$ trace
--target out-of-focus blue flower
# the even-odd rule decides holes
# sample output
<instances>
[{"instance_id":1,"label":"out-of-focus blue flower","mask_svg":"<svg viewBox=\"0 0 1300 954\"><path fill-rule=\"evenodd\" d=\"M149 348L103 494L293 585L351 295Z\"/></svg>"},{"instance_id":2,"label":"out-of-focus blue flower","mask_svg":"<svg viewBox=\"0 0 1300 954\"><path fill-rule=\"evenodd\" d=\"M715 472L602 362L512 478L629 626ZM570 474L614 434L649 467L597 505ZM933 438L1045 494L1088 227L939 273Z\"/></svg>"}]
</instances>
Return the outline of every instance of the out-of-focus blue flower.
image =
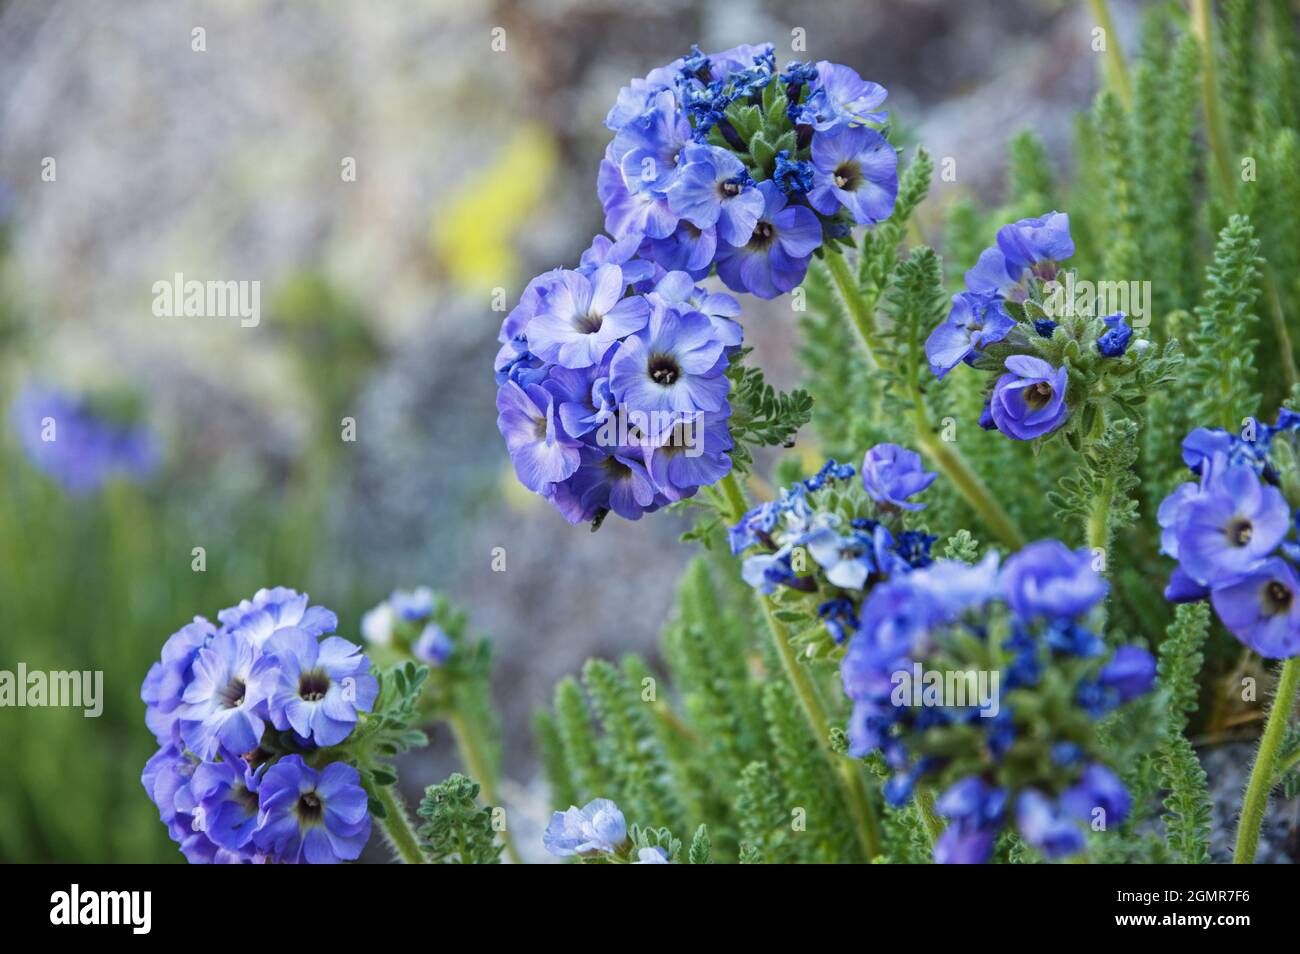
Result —
<instances>
[{"instance_id":1,"label":"out-of-focus blue flower","mask_svg":"<svg viewBox=\"0 0 1300 954\"><path fill-rule=\"evenodd\" d=\"M1154 686L1157 670L1156 660L1151 653L1141 647L1126 645L1118 648L1111 659L1098 674L1098 681L1104 688L1115 691L1118 695L1118 703L1122 704L1149 692Z\"/></svg>"},{"instance_id":2,"label":"out-of-focus blue flower","mask_svg":"<svg viewBox=\"0 0 1300 954\"><path fill-rule=\"evenodd\" d=\"M1056 860L1082 851L1085 846L1084 832L1079 824L1046 795L1035 789L1028 789L1019 796L1016 806L1016 822L1018 830L1027 843L1038 850L1049 860Z\"/></svg>"},{"instance_id":3,"label":"out-of-focus blue flower","mask_svg":"<svg viewBox=\"0 0 1300 954\"><path fill-rule=\"evenodd\" d=\"M752 233L743 244L733 245L724 243L719 250L717 262L718 275L732 291L748 292L765 299L775 298L797 286L804 279L811 254L822 244L822 227L814 212L805 206L788 204L786 196L775 183L767 180L757 186L765 201L762 214Z\"/></svg>"},{"instance_id":4,"label":"out-of-focus blue flower","mask_svg":"<svg viewBox=\"0 0 1300 954\"><path fill-rule=\"evenodd\" d=\"M989 860L997 832L1003 821L1006 803L1006 794L1004 790L989 785L976 776L969 776L955 783L936 800L935 811L949 820L949 824L934 846L934 862L940 864L983 864Z\"/></svg>"},{"instance_id":5,"label":"out-of-focus blue flower","mask_svg":"<svg viewBox=\"0 0 1300 954\"><path fill-rule=\"evenodd\" d=\"M1069 376L1065 368L1053 368L1047 361L1027 355L1018 354L1007 357L1005 363L1008 373L1001 376L994 387L989 406L990 416L1000 432L1014 439L1029 440L1053 431L1063 423L1070 412L1064 401Z\"/></svg>"},{"instance_id":6,"label":"out-of-focus blue flower","mask_svg":"<svg viewBox=\"0 0 1300 954\"><path fill-rule=\"evenodd\" d=\"M142 424L117 420L97 410L87 401L44 387L29 384L19 394L11 410L11 417L20 445L31 464L74 496L86 496L95 493L109 480L118 477L137 482L148 479L159 467L159 454L154 430Z\"/></svg>"},{"instance_id":7,"label":"out-of-focus blue flower","mask_svg":"<svg viewBox=\"0 0 1300 954\"><path fill-rule=\"evenodd\" d=\"M961 362L971 360L988 345L1003 340L1015 325L1015 321L1007 313L1000 298L994 295L963 292L953 296L951 309L945 321L936 326L927 338L925 348L932 372L941 379Z\"/></svg>"},{"instance_id":8,"label":"out-of-focus blue flower","mask_svg":"<svg viewBox=\"0 0 1300 954\"><path fill-rule=\"evenodd\" d=\"M809 536L805 544L810 555L824 569L826 580L835 586L847 589L862 589L875 566L874 555L874 538L869 534L855 530L842 535L829 526L821 526Z\"/></svg>"},{"instance_id":9,"label":"out-of-focus blue flower","mask_svg":"<svg viewBox=\"0 0 1300 954\"><path fill-rule=\"evenodd\" d=\"M855 607L852 601L844 598L837 598L825 601L818 606L818 616L831 634L836 644L843 643L850 633L858 627L858 620Z\"/></svg>"},{"instance_id":10,"label":"out-of-focus blue flower","mask_svg":"<svg viewBox=\"0 0 1300 954\"><path fill-rule=\"evenodd\" d=\"M857 126L867 123L883 123L889 114L879 109L887 97L887 90L878 84L864 80L850 67L820 60L816 65L816 78L810 85L810 94L800 110L797 121L822 132L841 127Z\"/></svg>"},{"instance_id":11,"label":"out-of-focus blue flower","mask_svg":"<svg viewBox=\"0 0 1300 954\"><path fill-rule=\"evenodd\" d=\"M1229 582L1214 587L1211 596L1212 604L1227 628L1248 647L1266 658L1288 658L1300 654L1300 580L1295 569L1288 561L1275 557L1263 561Z\"/></svg>"},{"instance_id":12,"label":"out-of-focus blue flower","mask_svg":"<svg viewBox=\"0 0 1300 954\"><path fill-rule=\"evenodd\" d=\"M1103 598L1108 590L1108 582L1093 569L1091 552L1085 549L1073 551L1057 540L1042 540L1027 546L1009 558L1002 569L1000 585L1008 605L1023 621L1042 617L1049 619L1075 617L1085 612Z\"/></svg>"},{"instance_id":13,"label":"out-of-focus blue flower","mask_svg":"<svg viewBox=\"0 0 1300 954\"><path fill-rule=\"evenodd\" d=\"M334 863L357 859L369 838L371 823L366 796L356 769L342 762L331 763L319 772L306 765L299 755L287 755L267 769L259 787L259 824L254 836L256 843L279 863Z\"/></svg>"},{"instance_id":14,"label":"out-of-focus blue flower","mask_svg":"<svg viewBox=\"0 0 1300 954\"><path fill-rule=\"evenodd\" d=\"M290 628L277 632L264 646L264 653L255 665L252 677L258 684L258 694L267 699L270 720L280 730L290 730L320 746L334 745L346 738L357 721L358 713L370 711L378 694L378 682L370 672L370 661L358 646L343 638L333 636L320 640L298 629Z\"/></svg>"},{"instance_id":15,"label":"out-of-focus blue flower","mask_svg":"<svg viewBox=\"0 0 1300 954\"><path fill-rule=\"evenodd\" d=\"M863 126L843 126L827 132L814 133L810 151L814 168L814 186L808 193L808 204L824 215L833 215L842 207L848 210L857 224L874 224L888 218L893 209L898 189L897 152L876 130Z\"/></svg>"},{"instance_id":16,"label":"out-of-focus blue flower","mask_svg":"<svg viewBox=\"0 0 1300 954\"><path fill-rule=\"evenodd\" d=\"M421 586L409 591L403 590L394 590L388 600L398 618L408 622L414 622L426 619L433 614L435 606L435 599L433 591L428 586Z\"/></svg>"},{"instance_id":17,"label":"out-of-focus blue flower","mask_svg":"<svg viewBox=\"0 0 1300 954\"><path fill-rule=\"evenodd\" d=\"M1122 357L1126 351L1133 332L1132 328L1127 324L1123 312L1103 318L1107 329L1098 339L1097 344L1099 352L1105 357Z\"/></svg>"},{"instance_id":18,"label":"out-of-focus blue flower","mask_svg":"<svg viewBox=\"0 0 1300 954\"><path fill-rule=\"evenodd\" d=\"M1060 806L1065 812L1090 825L1101 823L1096 830L1106 830L1112 826L1121 824L1129 815L1132 805L1131 796L1119 778L1107 767L1099 763L1091 763L1085 769L1077 783L1064 791L1060 799Z\"/></svg>"},{"instance_id":19,"label":"out-of-focus blue flower","mask_svg":"<svg viewBox=\"0 0 1300 954\"><path fill-rule=\"evenodd\" d=\"M638 854L638 860L631 864L669 864L667 856L662 848L655 846L650 846L639 849Z\"/></svg>"},{"instance_id":20,"label":"out-of-focus blue flower","mask_svg":"<svg viewBox=\"0 0 1300 954\"><path fill-rule=\"evenodd\" d=\"M543 835L543 845L551 854L562 857L603 853L615 853L627 838L626 821L618 806L610 799L596 798L580 809L574 806L563 812L555 811Z\"/></svg>"},{"instance_id":21,"label":"out-of-focus blue flower","mask_svg":"<svg viewBox=\"0 0 1300 954\"><path fill-rule=\"evenodd\" d=\"M937 473L925 471L919 454L890 442L876 445L866 452L861 470L863 485L870 496L880 504L912 511L924 510L925 504L908 502L908 498L927 489L937 477Z\"/></svg>"},{"instance_id":22,"label":"out-of-focus blue flower","mask_svg":"<svg viewBox=\"0 0 1300 954\"><path fill-rule=\"evenodd\" d=\"M435 667L443 665L451 655L454 649L454 643L450 636L436 623L428 622L412 646L412 654L422 662Z\"/></svg>"}]
</instances>

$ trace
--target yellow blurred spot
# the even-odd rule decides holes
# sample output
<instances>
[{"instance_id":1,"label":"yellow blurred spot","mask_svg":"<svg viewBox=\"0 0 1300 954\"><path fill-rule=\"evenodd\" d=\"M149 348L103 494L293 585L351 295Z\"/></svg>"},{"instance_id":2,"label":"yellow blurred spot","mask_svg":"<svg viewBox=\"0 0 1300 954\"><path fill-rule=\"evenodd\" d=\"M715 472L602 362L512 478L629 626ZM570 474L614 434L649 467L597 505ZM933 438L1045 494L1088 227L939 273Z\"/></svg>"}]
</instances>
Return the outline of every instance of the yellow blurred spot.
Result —
<instances>
[{"instance_id":1,"label":"yellow blurred spot","mask_svg":"<svg viewBox=\"0 0 1300 954\"><path fill-rule=\"evenodd\" d=\"M507 508L514 512L525 513L539 509L544 503L544 498L530 491L520 483L511 465L507 464L500 472L498 480L500 495Z\"/></svg>"},{"instance_id":2,"label":"yellow blurred spot","mask_svg":"<svg viewBox=\"0 0 1300 954\"><path fill-rule=\"evenodd\" d=\"M537 206L552 177L556 163L556 147L548 131L537 125L526 126L508 143L495 162L462 184L455 199L431 222L431 243L434 254L460 289L473 293L512 285L519 264L510 239Z\"/></svg>"}]
</instances>

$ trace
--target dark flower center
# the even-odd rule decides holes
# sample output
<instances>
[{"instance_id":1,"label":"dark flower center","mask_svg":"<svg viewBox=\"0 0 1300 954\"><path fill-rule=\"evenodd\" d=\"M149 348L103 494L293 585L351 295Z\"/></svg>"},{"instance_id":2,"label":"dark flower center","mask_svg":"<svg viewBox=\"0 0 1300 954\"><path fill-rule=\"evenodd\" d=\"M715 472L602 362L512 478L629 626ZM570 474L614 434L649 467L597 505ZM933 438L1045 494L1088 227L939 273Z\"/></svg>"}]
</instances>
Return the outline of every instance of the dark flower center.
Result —
<instances>
[{"instance_id":1,"label":"dark flower center","mask_svg":"<svg viewBox=\"0 0 1300 954\"><path fill-rule=\"evenodd\" d=\"M720 184L719 189L720 194L723 199L731 198L739 194L741 190L741 185L737 182L733 180L729 180Z\"/></svg>"},{"instance_id":2,"label":"dark flower center","mask_svg":"<svg viewBox=\"0 0 1300 954\"><path fill-rule=\"evenodd\" d=\"M246 814L254 814L258 811L259 801L257 793L250 790L241 784L232 788L232 799L243 809Z\"/></svg>"},{"instance_id":3,"label":"dark flower center","mask_svg":"<svg viewBox=\"0 0 1300 954\"><path fill-rule=\"evenodd\" d=\"M1237 547L1245 547L1250 543L1253 536L1253 526L1250 520L1243 518L1237 518L1229 523L1226 534L1228 540L1231 545Z\"/></svg>"},{"instance_id":4,"label":"dark flower center","mask_svg":"<svg viewBox=\"0 0 1300 954\"><path fill-rule=\"evenodd\" d=\"M839 164L835 170L833 177L836 187L846 191L855 191L860 186L864 179L860 165L855 159Z\"/></svg>"},{"instance_id":5,"label":"dark flower center","mask_svg":"<svg viewBox=\"0 0 1300 954\"><path fill-rule=\"evenodd\" d=\"M589 313L574 319L574 326L577 331L584 334L590 334L599 331L602 325L604 316L596 313Z\"/></svg>"},{"instance_id":6,"label":"dark flower center","mask_svg":"<svg viewBox=\"0 0 1300 954\"><path fill-rule=\"evenodd\" d=\"M648 371L651 378L659 385L666 387L673 385L681 375L681 369L674 357L670 355L660 354L655 354L650 357L648 364Z\"/></svg>"},{"instance_id":7,"label":"dark flower center","mask_svg":"<svg viewBox=\"0 0 1300 954\"><path fill-rule=\"evenodd\" d=\"M774 241L776 230L769 222L759 221L756 226L747 245L750 250L759 251L767 249Z\"/></svg>"},{"instance_id":8,"label":"dark flower center","mask_svg":"<svg viewBox=\"0 0 1300 954\"><path fill-rule=\"evenodd\" d=\"M323 672L318 670L301 673L298 693L304 701L318 701L324 698L331 685L329 677Z\"/></svg>"},{"instance_id":9,"label":"dark flower center","mask_svg":"<svg viewBox=\"0 0 1300 954\"><path fill-rule=\"evenodd\" d=\"M1037 410L1047 405L1053 397L1053 390L1050 384L1042 381L1025 389L1024 396L1026 403L1031 409Z\"/></svg>"},{"instance_id":10,"label":"dark flower center","mask_svg":"<svg viewBox=\"0 0 1300 954\"><path fill-rule=\"evenodd\" d=\"M297 804L297 814L301 823L308 824L318 823L321 819L323 812L321 800L314 791L301 794Z\"/></svg>"},{"instance_id":11,"label":"dark flower center","mask_svg":"<svg viewBox=\"0 0 1300 954\"><path fill-rule=\"evenodd\" d=\"M601 462L604 469L612 481L619 481L624 480L631 476L632 472L630 467L613 455L606 458Z\"/></svg>"},{"instance_id":12,"label":"dark flower center","mask_svg":"<svg viewBox=\"0 0 1300 954\"><path fill-rule=\"evenodd\" d=\"M218 694L219 704L222 708L229 709L238 707L243 702L246 689L244 681L236 676L230 680Z\"/></svg>"},{"instance_id":13,"label":"dark flower center","mask_svg":"<svg viewBox=\"0 0 1300 954\"><path fill-rule=\"evenodd\" d=\"M1273 580L1264 589L1264 605L1270 614L1276 614L1288 611L1293 600L1293 593L1281 581Z\"/></svg>"}]
</instances>

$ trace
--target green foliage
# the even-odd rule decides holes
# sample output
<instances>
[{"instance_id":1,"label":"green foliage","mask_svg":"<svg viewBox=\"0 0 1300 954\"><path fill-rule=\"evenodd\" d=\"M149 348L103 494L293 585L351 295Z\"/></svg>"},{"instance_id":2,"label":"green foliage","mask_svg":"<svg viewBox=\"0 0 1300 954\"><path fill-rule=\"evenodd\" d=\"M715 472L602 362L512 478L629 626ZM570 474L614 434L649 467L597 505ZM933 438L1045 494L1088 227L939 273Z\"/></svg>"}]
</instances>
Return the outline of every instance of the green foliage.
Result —
<instances>
[{"instance_id":1,"label":"green foliage","mask_svg":"<svg viewBox=\"0 0 1300 954\"><path fill-rule=\"evenodd\" d=\"M729 398L732 410L729 426L736 445L731 453L734 466L741 473L747 472L753 463L752 449L756 447L793 446L794 434L812 418L813 399L806 391L799 389L792 392L779 392L766 382L761 370L743 363L749 349L742 349L733 358L727 372L732 386Z\"/></svg>"},{"instance_id":2,"label":"green foliage","mask_svg":"<svg viewBox=\"0 0 1300 954\"><path fill-rule=\"evenodd\" d=\"M427 820L418 831L429 863L442 864L494 864L499 862L502 847L497 841L493 825L493 808L478 806L479 784L457 772L441 784L428 787L418 811L419 815Z\"/></svg>"},{"instance_id":3,"label":"green foliage","mask_svg":"<svg viewBox=\"0 0 1300 954\"><path fill-rule=\"evenodd\" d=\"M708 832L707 825L701 824L696 830L689 851L689 860L691 864L711 864L711 843Z\"/></svg>"},{"instance_id":4,"label":"green foliage","mask_svg":"<svg viewBox=\"0 0 1300 954\"><path fill-rule=\"evenodd\" d=\"M1081 455L1076 474L1060 479L1060 492L1052 495L1052 501L1058 508L1056 515L1061 522L1078 521L1082 531L1082 542L1089 547L1099 547L1109 552L1112 537L1115 531L1131 525L1137 520L1138 504L1131 496L1140 481L1133 469L1139 449L1137 424L1127 419L1119 419L1108 424L1102 436Z\"/></svg>"},{"instance_id":5,"label":"green foliage","mask_svg":"<svg viewBox=\"0 0 1300 954\"><path fill-rule=\"evenodd\" d=\"M1191 346L1187 388L1191 398L1191 417L1205 426L1217 426L1236 432L1244 418L1257 413L1259 398L1254 388L1255 349L1252 345L1251 330L1257 319L1253 311L1260 274L1259 242L1249 218L1234 215L1220 233L1213 260L1206 274L1206 288L1202 304L1196 308L1197 324L1190 336Z\"/></svg>"}]
</instances>

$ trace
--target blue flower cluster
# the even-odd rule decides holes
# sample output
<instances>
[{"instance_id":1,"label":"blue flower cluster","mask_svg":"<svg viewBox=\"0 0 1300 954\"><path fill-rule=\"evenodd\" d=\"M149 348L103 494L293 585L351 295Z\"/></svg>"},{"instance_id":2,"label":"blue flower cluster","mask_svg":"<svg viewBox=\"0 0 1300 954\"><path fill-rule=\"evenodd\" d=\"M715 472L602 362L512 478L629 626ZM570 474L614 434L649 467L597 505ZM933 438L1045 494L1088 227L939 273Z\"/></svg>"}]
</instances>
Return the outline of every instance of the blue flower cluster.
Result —
<instances>
[{"instance_id":1,"label":"blue flower cluster","mask_svg":"<svg viewBox=\"0 0 1300 954\"><path fill-rule=\"evenodd\" d=\"M997 231L996 244L984 250L973 268L966 272L966 290L953 296L950 314L927 338L926 353L933 373L941 379L961 363L1006 369L992 385L980 423L986 429L996 429L1012 439L1031 440L1057 430L1068 419L1071 408L1065 403L1069 379L1065 367L1056 367L1034 354L1031 342L1034 337L1051 338L1058 324L1050 318L1025 319L1024 302L1040 297L1043 288L1057 282L1062 262L1075 254L1066 213L1052 212L1040 217L1024 219L1004 226ZM1103 318L1104 331L1095 340L1098 354L1115 359L1125 355L1133 332L1122 313ZM985 357L990 345L1005 343L996 360Z\"/></svg>"},{"instance_id":2,"label":"blue flower cluster","mask_svg":"<svg viewBox=\"0 0 1300 954\"><path fill-rule=\"evenodd\" d=\"M879 130L886 91L839 64L793 64L779 74L771 44L740 47L707 57L697 49L622 89L605 122L614 134L599 168L597 187L609 236L597 235L575 269L556 269L533 279L503 323L496 363L498 424L521 484L550 500L571 523L599 522L611 511L630 520L691 495L725 476L732 466L728 366L742 344L738 300L698 284L715 271L730 289L773 299L802 282L812 256L829 240L846 237L854 224L876 224L891 214L898 189L897 155Z\"/></svg>"},{"instance_id":3,"label":"blue flower cluster","mask_svg":"<svg viewBox=\"0 0 1300 954\"><path fill-rule=\"evenodd\" d=\"M13 423L21 447L33 465L75 496L95 494L110 478L121 477L136 481L145 480L155 472L160 461L154 432L148 427L130 419L130 415L113 415L85 400L56 390L29 384L19 394L11 410Z\"/></svg>"},{"instance_id":4,"label":"blue flower cluster","mask_svg":"<svg viewBox=\"0 0 1300 954\"><path fill-rule=\"evenodd\" d=\"M1121 823L1129 811L1129 797L1115 774L1100 761L1092 721L1152 689L1156 661L1146 650L1129 646L1110 654L1100 637L1085 627L1082 617L1107 594L1107 583L1092 569L1092 555L1051 540L1031 544L1000 565L992 552L975 566L945 559L881 583L867 597L840 666L844 691L853 704L849 728L850 753L858 757L879 751L892 772L884 793L893 804L904 804L919 781L944 786L935 809L950 822L934 848L939 863L982 863L989 860L996 837L1012 812L1020 837L1050 860L1077 853L1085 846L1085 826L1102 818L1107 826ZM904 687L925 669L940 676L984 674L994 691L989 699L952 699L939 688L920 704ZM1061 711L1060 699L1073 700L1073 711Z\"/></svg>"},{"instance_id":5,"label":"blue flower cluster","mask_svg":"<svg viewBox=\"0 0 1300 954\"><path fill-rule=\"evenodd\" d=\"M543 835L543 845L550 854L559 857L600 858L607 861L623 862L631 848L625 816L611 799L597 798L581 808L572 805L567 811L554 813ZM669 859L663 849L657 846L643 846L637 850L637 860L631 864L669 864Z\"/></svg>"},{"instance_id":6,"label":"blue flower cluster","mask_svg":"<svg viewBox=\"0 0 1300 954\"><path fill-rule=\"evenodd\" d=\"M1183 440L1182 460L1199 479L1182 484L1161 503L1158 513L1162 551L1179 561L1164 594L1173 602L1186 602L1208 598L1224 625L1246 646L1268 659L1300 655L1300 545L1296 539L1297 512L1280 487L1294 484L1296 435L1300 430L1300 414L1283 408L1274 427L1250 421L1244 437L1218 429L1196 428Z\"/></svg>"},{"instance_id":7,"label":"blue flower cluster","mask_svg":"<svg viewBox=\"0 0 1300 954\"><path fill-rule=\"evenodd\" d=\"M879 444L864 455L860 494L850 485L856 468L831 460L814 476L781 491L778 497L749 511L729 532L730 547L734 555L757 549L744 559L742 573L747 583L768 595L781 587L823 597L817 611L836 644L858 626L858 608L865 593L876 583L929 564L932 537L919 531L902 529L901 512L920 510L926 505L908 500L928 487L938 475L924 470L919 454L893 444ZM824 489L846 489L852 492L840 495L840 508L827 509Z\"/></svg>"},{"instance_id":8,"label":"blue flower cluster","mask_svg":"<svg viewBox=\"0 0 1300 954\"><path fill-rule=\"evenodd\" d=\"M387 648L396 646L407 649L414 658L433 668L441 667L447 662L455 648L454 638L434 619L437 598L429 587L419 587L411 591L397 590L385 601L364 614L361 623L362 638L373 648Z\"/></svg>"},{"instance_id":9,"label":"blue flower cluster","mask_svg":"<svg viewBox=\"0 0 1300 954\"><path fill-rule=\"evenodd\" d=\"M334 862L356 859L369 838L371 822L358 770L341 761L328 761L327 749L346 740L362 713L372 710L379 687L359 646L332 634L338 625L335 614L289 588L265 589L218 614L219 627L199 616L168 639L142 685L146 722L161 747L144 768L142 782L172 836L190 862Z\"/></svg>"}]
</instances>

